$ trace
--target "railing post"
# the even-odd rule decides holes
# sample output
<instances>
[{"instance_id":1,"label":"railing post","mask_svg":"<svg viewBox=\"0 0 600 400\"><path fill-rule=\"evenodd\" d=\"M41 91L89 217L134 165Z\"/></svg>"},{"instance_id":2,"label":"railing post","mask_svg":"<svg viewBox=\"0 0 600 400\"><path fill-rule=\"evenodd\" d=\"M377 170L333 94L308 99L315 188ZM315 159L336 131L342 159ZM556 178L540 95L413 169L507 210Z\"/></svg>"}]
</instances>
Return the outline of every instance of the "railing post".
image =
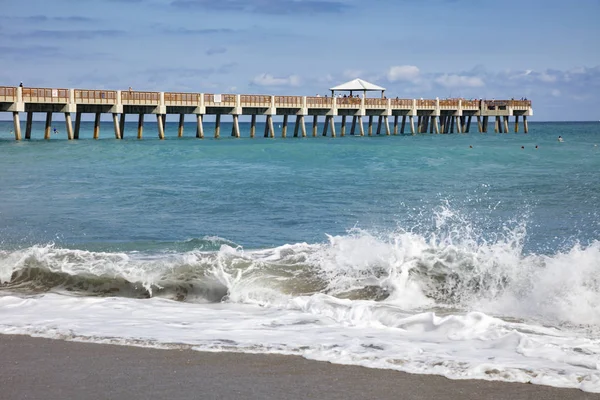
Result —
<instances>
[{"instance_id":1,"label":"railing post","mask_svg":"<svg viewBox=\"0 0 600 400\"><path fill-rule=\"evenodd\" d=\"M386 104L386 116L390 116L392 115L391 106L391 99L388 98ZM388 130L389 130L389 125L388 128L387 126Z\"/></svg>"},{"instance_id":2,"label":"railing post","mask_svg":"<svg viewBox=\"0 0 600 400\"><path fill-rule=\"evenodd\" d=\"M23 102L23 87L17 87L16 90L17 103L19 103Z\"/></svg>"}]
</instances>

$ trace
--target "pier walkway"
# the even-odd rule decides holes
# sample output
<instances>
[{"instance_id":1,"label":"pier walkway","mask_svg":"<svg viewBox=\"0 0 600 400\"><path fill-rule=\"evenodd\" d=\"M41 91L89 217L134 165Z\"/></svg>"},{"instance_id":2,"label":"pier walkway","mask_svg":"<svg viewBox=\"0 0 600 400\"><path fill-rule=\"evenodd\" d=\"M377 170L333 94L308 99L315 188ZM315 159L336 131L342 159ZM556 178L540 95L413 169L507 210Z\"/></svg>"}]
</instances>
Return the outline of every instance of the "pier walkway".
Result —
<instances>
[{"instance_id":1,"label":"pier walkway","mask_svg":"<svg viewBox=\"0 0 600 400\"><path fill-rule=\"evenodd\" d=\"M374 133L374 118L377 117L375 134L382 134L382 126L386 135L404 133L407 124L411 134L424 133L465 133L470 131L472 117L476 117L478 132L487 132L489 117L495 118L494 132L509 132L509 118L514 116L514 132L519 131L519 118L522 117L524 133L528 132L527 117L534 114L529 100L409 99L397 99L354 97L322 97L222 94L188 93L109 90L15 87L0 86L0 112L13 112L15 140L21 140L20 113L26 113L25 139L30 139L33 113L46 113L44 138L51 139L52 113L64 113L68 140L78 139L82 113L90 113L95 115L93 138L98 139L100 134L100 116L104 113L112 114L115 138L119 139L123 137L126 115L135 115L138 119L137 137L141 140L143 133L144 115L155 114L157 119L158 137L164 140L164 127L167 114L179 114L179 125L178 136L182 138L184 131L184 115L189 114L196 115L197 125L195 137L204 138L204 115L215 115L214 137L219 138L222 115L230 115L233 122L231 135L240 138L239 115L251 115L251 137L255 137L257 116L264 116L266 121L264 136L272 138L276 136L272 116L281 115L283 120L280 136L287 137L288 117L295 116L294 137L307 137L305 118L312 117L312 136L317 136L319 131L318 120L320 116L325 118L321 135L336 137L335 117L341 117L341 136L346 136L347 118L352 117L348 134L365 136L365 128L363 118L367 118L366 134L371 137ZM74 129L71 115L75 113L75 124ZM389 118L393 116L393 125L390 129Z\"/></svg>"}]
</instances>

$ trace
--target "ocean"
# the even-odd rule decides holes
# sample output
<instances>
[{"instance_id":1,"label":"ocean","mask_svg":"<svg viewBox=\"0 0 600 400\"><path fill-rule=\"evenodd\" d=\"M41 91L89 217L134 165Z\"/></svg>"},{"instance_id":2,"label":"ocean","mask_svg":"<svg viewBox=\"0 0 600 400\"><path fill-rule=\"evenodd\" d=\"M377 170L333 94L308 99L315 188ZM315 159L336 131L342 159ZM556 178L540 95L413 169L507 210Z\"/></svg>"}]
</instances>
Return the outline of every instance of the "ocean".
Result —
<instances>
[{"instance_id":1,"label":"ocean","mask_svg":"<svg viewBox=\"0 0 600 400\"><path fill-rule=\"evenodd\" d=\"M291 354L317 360L457 378L524 382L600 392L600 123L530 123L529 134L512 133L477 133L474 125L469 134L321 137L293 138L293 125L283 140L278 129L275 140L261 137L265 127L259 125L256 138L249 139L249 124L241 123L242 139L230 138L231 125L223 122L219 141L212 138L213 126L205 123L205 140L195 139L195 124L186 122L184 138L177 138L177 123L168 122L165 141L158 141L155 123L146 122L143 140L136 140L137 123L126 123L125 140L115 141L111 122L102 123L100 140L92 140L92 122L83 122L80 141L67 141L63 123L55 122L59 133L43 141L43 122L34 123L32 141L14 142L11 122L0 122L0 333L114 344L207 351Z\"/></svg>"}]
</instances>

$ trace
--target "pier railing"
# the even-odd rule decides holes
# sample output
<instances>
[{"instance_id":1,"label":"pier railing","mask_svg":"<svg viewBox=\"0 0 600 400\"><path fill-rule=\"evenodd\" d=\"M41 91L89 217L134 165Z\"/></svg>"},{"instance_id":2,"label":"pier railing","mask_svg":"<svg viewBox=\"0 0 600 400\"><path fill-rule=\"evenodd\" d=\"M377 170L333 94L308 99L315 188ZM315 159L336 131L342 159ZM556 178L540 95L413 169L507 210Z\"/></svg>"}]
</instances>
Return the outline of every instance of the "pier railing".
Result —
<instances>
[{"instance_id":1,"label":"pier railing","mask_svg":"<svg viewBox=\"0 0 600 400\"><path fill-rule=\"evenodd\" d=\"M353 109L357 109L361 107L362 102L360 97L344 97L340 98L336 98L336 104L338 108Z\"/></svg>"},{"instance_id":2,"label":"pier railing","mask_svg":"<svg viewBox=\"0 0 600 400\"><path fill-rule=\"evenodd\" d=\"M69 97L69 89L38 88L23 88L22 91L23 99L25 102L46 103L60 103L58 104L68 103Z\"/></svg>"},{"instance_id":3,"label":"pier railing","mask_svg":"<svg viewBox=\"0 0 600 400\"><path fill-rule=\"evenodd\" d=\"M16 88L14 87L0 87L0 101L5 102L15 102L17 98L16 92Z\"/></svg>"},{"instance_id":4,"label":"pier railing","mask_svg":"<svg viewBox=\"0 0 600 400\"><path fill-rule=\"evenodd\" d=\"M300 96L275 96L275 105L276 107L285 108L301 108L302 106L302 99L304 99Z\"/></svg>"},{"instance_id":5,"label":"pier railing","mask_svg":"<svg viewBox=\"0 0 600 400\"><path fill-rule=\"evenodd\" d=\"M387 99L375 98L365 98L365 106L371 108L386 108L387 106Z\"/></svg>"},{"instance_id":6,"label":"pier railing","mask_svg":"<svg viewBox=\"0 0 600 400\"><path fill-rule=\"evenodd\" d=\"M117 91L107 90L97 90L75 89L74 94L75 102L83 104L115 104L117 96Z\"/></svg>"},{"instance_id":7,"label":"pier railing","mask_svg":"<svg viewBox=\"0 0 600 400\"><path fill-rule=\"evenodd\" d=\"M440 109L447 110L457 109L458 108L459 100L457 99L442 99L444 100L439 100L439 105ZM417 102L417 106L419 106L418 101L419 103L419 99Z\"/></svg>"},{"instance_id":8,"label":"pier railing","mask_svg":"<svg viewBox=\"0 0 600 400\"><path fill-rule=\"evenodd\" d=\"M307 107L312 108L328 108L332 107L333 103L333 99L330 97L307 97Z\"/></svg>"},{"instance_id":9,"label":"pier railing","mask_svg":"<svg viewBox=\"0 0 600 400\"><path fill-rule=\"evenodd\" d=\"M478 110L480 106L480 102L477 100L468 100L464 99L466 100L461 100L461 105L464 111L465 110Z\"/></svg>"},{"instance_id":10,"label":"pier railing","mask_svg":"<svg viewBox=\"0 0 600 400\"><path fill-rule=\"evenodd\" d=\"M271 96L267 95L241 95L241 105L248 107L261 107L266 108L270 107L271 103Z\"/></svg>"},{"instance_id":11,"label":"pier railing","mask_svg":"<svg viewBox=\"0 0 600 400\"><path fill-rule=\"evenodd\" d=\"M227 106L236 107L236 95L232 94L204 94L204 101L206 106Z\"/></svg>"},{"instance_id":12,"label":"pier railing","mask_svg":"<svg viewBox=\"0 0 600 400\"><path fill-rule=\"evenodd\" d=\"M165 92L164 97L164 101L165 105L170 106L198 106L200 99L201 94L197 93L183 93Z\"/></svg>"},{"instance_id":13,"label":"pier railing","mask_svg":"<svg viewBox=\"0 0 600 400\"><path fill-rule=\"evenodd\" d=\"M121 91L121 100L122 104L127 105L160 105L160 92L151 92L129 91Z\"/></svg>"},{"instance_id":14,"label":"pier railing","mask_svg":"<svg viewBox=\"0 0 600 400\"><path fill-rule=\"evenodd\" d=\"M413 100L411 99L391 99L391 107L394 108L407 109L411 109L413 104Z\"/></svg>"}]
</instances>

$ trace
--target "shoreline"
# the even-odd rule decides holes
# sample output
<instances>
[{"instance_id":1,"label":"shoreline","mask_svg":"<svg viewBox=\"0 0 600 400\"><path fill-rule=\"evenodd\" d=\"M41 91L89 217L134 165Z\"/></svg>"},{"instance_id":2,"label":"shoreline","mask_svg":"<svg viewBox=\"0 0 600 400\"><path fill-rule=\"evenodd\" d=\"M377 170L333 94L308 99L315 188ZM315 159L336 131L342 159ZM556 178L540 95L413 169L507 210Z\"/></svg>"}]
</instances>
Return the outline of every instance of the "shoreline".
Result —
<instances>
[{"instance_id":1,"label":"shoreline","mask_svg":"<svg viewBox=\"0 0 600 400\"><path fill-rule=\"evenodd\" d=\"M512 400L523 399L600 399L600 394L583 392L577 389L565 389L539 385L478 380L454 380L434 375L418 375L395 371L334 364L306 359L299 356L203 352L191 350L167 350L106 344L99 344L30 337L22 335L0 335L0 353L2 357L2 371L0 377L3 399L54 399L76 398L97 399L137 399L160 398L195 399L262 399L266 400L285 399L295 400L306 399L412 399L453 398L466 400L487 398Z\"/></svg>"}]
</instances>

